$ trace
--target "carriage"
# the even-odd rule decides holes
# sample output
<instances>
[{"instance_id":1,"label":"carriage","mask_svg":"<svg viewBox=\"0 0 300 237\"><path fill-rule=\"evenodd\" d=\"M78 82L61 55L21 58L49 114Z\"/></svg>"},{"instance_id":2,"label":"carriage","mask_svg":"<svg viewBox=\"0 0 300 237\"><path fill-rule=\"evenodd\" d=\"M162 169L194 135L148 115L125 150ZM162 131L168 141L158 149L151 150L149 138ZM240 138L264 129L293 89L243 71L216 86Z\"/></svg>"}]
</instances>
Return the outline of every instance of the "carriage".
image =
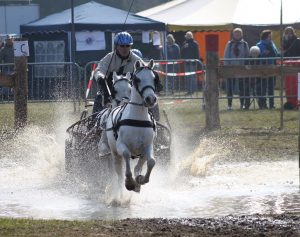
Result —
<instances>
[{"instance_id":1,"label":"carriage","mask_svg":"<svg viewBox=\"0 0 300 237\"><path fill-rule=\"evenodd\" d=\"M95 181L98 179L106 179L107 175L110 171L109 156L99 157L98 146L98 142L100 141L102 130L98 129L94 126L94 119L92 114L89 114L89 107L92 105L87 105L85 109L82 112L79 120L67 128L68 136L65 141L65 169L67 173L80 176L82 178L92 179ZM158 164L168 166L171 161L171 131L165 111L163 111L163 115L166 121L166 124L156 122L157 135L154 142L154 153Z\"/></svg>"},{"instance_id":2,"label":"carriage","mask_svg":"<svg viewBox=\"0 0 300 237\"><path fill-rule=\"evenodd\" d=\"M95 115L89 113L89 106L88 104L83 112L82 112L79 120L73 124L67 129L68 137L65 142L65 168L67 173L73 174L77 177L88 179L88 181L99 182L103 182L110 177L109 173L112 172L111 168L112 166L110 156L100 157L98 148L99 142L104 131L101 127L95 125ZM171 161L171 132L170 125L168 121L167 114L163 110L163 115L165 124L155 120L156 136L153 145L154 155L158 165L168 166ZM157 114L152 116L155 117L161 117ZM138 158L138 156L134 156L133 159ZM155 110L158 114L160 110ZM125 79L123 77L120 81Z\"/></svg>"}]
</instances>

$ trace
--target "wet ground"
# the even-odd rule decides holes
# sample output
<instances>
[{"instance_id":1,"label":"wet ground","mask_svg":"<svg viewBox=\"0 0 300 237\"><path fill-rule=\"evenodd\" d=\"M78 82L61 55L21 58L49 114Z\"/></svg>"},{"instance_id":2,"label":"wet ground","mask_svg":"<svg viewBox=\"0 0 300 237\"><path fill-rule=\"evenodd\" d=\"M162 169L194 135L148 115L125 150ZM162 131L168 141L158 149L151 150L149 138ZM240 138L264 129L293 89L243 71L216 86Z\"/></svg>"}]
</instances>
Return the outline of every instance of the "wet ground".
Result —
<instances>
[{"instance_id":1,"label":"wet ground","mask_svg":"<svg viewBox=\"0 0 300 237\"><path fill-rule=\"evenodd\" d=\"M219 218L175 219L128 219L114 222L112 225L108 225L98 226L98 230L105 236L199 236L203 237L210 236L234 236L238 237L257 236L285 236L296 237L300 236L300 216L278 215L269 216L259 215L253 215L251 216L228 216Z\"/></svg>"},{"instance_id":2,"label":"wet ground","mask_svg":"<svg viewBox=\"0 0 300 237\"><path fill-rule=\"evenodd\" d=\"M183 159L179 156L168 172L162 167L155 167L149 184L143 186L140 194L126 192L122 200L114 202L106 195L105 191L90 183L84 182L79 177L70 179L64 172L64 138L48 132L38 127L30 127L24 133L20 134L13 140L5 140L3 148L0 152L0 217L8 217L44 219L79 220L123 220L114 222L111 226L102 226L101 233L118 235L122 230L122 236L143 236L147 235L162 236L196 236L212 236L300 236L299 231L300 225L299 218L300 208L299 175L298 161L296 155L273 160L256 160L244 162L239 159L230 158L231 147L222 146L217 149L214 141L208 139L203 143L209 150L194 151Z\"/></svg>"}]
</instances>

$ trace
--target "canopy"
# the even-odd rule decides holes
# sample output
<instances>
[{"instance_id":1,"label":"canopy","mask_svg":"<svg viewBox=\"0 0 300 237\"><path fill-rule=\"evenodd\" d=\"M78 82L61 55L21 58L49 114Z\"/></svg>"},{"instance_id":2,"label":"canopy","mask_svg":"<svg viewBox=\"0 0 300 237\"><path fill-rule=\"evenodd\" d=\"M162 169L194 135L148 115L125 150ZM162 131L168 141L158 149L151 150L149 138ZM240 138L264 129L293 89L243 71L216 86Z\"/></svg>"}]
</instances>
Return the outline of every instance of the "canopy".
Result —
<instances>
[{"instance_id":1,"label":"canopy","mask_svg":"<svg viewBox=\"0 0 300 237\"><path fill-rule=\"evenodd\" d=\"M215 31L231 30L234 25L254 25L258 26L275 25L280 25L280 18L281 0L197 0L175 0L139 13L137 14L139 15L163 22L167 24L170 31L189 30L198 31L217 30ZM300 23L300 13L299 15L300 4L300 0L282 0L283 10L282 14L283 18L282 20L283 24L291 24Z\"/></svg>"},{"instance_id":2,"label":"canopy","mask_svg":"<svg viewBox=\"0 0 300 237\"><path fill-rule=\"evenodd\" d=\"M124 30L135 31L146 31L151 30L164 31L166 27L164 23L130 13L126 11L111 7L92 1L74 8L74 15L75 31L91 31L95 30L102 31L120 31ZM61 31L70 32L71 30L71 8L63 11L23 25L21 25L20 30L22 34L29 33ZM128 13L128 17L125 25L125 20Z\"/></svg>"}]
</instances>

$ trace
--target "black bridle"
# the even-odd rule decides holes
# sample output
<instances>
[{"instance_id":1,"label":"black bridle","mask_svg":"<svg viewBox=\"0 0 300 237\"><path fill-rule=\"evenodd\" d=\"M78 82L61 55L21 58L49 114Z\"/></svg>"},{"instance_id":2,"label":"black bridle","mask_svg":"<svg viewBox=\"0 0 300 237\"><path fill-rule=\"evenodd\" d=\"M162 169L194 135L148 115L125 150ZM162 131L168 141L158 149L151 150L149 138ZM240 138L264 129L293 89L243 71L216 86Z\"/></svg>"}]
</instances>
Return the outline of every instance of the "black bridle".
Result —
<instances>
[{"instance_id":1,"label":"black bridle","mask_svg":"<svg viewBox=\"0 0 300 237\"><path fill-rule=\"evenodd\" d=\"M158 77L153 69L147 66L142 66L144 67L140 67L134 72L132 80L134 86L141 97L142 98L143 98L143 94L145 90L149 88L153 90L154 93L156 89L156 87L158 83L159 78ZM141 79L137 77L137 74L143 70L145 69L149 69L154 75L155 76L154 81L154 88L152 85L148 85L144 86L140 91L138 85L141 80Z\"/></svg>"},{"instance_id":2,"label":"black bridle","mask_svg":"<svg viewBox=\"0 0 300 237\"><path fill-rule=\"evenodd\" d=\"M123 81L129 82L127 83L131 85L132 85L132 81L131 80L124 77L118 80L113 83L113 88L115 88L115 86L118 82ZM114 89L114 98L117 103L118 106L121 102L121 101L116 98L117 91ZM124 97L121 99L126 99L130 100L129 99L128 97Z\"/></svg>"}]
</instances>

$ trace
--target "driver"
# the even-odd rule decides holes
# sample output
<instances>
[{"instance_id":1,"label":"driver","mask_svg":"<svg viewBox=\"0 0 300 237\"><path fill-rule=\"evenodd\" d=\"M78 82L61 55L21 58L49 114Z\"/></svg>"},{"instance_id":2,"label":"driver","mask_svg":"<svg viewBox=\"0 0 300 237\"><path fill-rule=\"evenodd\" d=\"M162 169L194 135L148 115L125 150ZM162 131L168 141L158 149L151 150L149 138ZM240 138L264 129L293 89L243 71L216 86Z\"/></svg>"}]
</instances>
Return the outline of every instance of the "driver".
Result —
<instances>
[{"instance_id":1,"label":"driver","mask_svg":"<svg viewBox=\"0 0 300 237\"><path fill-rule=\"evenodd\" d=\"M114 71L119 75L128 73L129 71L132 75L134 71L134 65L137 60L142 60L139 56L131 52L131 48L133 44L133 39L131 35L127 32L121 32L115 35L114 42L114 50L106 55L105 57L100 60L97 67L95 71L94 77L99 87L99 90L95 99L94 104L93 110L93 114L102 110L110 101L110 96L114 96L112 77Z\"/></svg>"}]
</instances>

